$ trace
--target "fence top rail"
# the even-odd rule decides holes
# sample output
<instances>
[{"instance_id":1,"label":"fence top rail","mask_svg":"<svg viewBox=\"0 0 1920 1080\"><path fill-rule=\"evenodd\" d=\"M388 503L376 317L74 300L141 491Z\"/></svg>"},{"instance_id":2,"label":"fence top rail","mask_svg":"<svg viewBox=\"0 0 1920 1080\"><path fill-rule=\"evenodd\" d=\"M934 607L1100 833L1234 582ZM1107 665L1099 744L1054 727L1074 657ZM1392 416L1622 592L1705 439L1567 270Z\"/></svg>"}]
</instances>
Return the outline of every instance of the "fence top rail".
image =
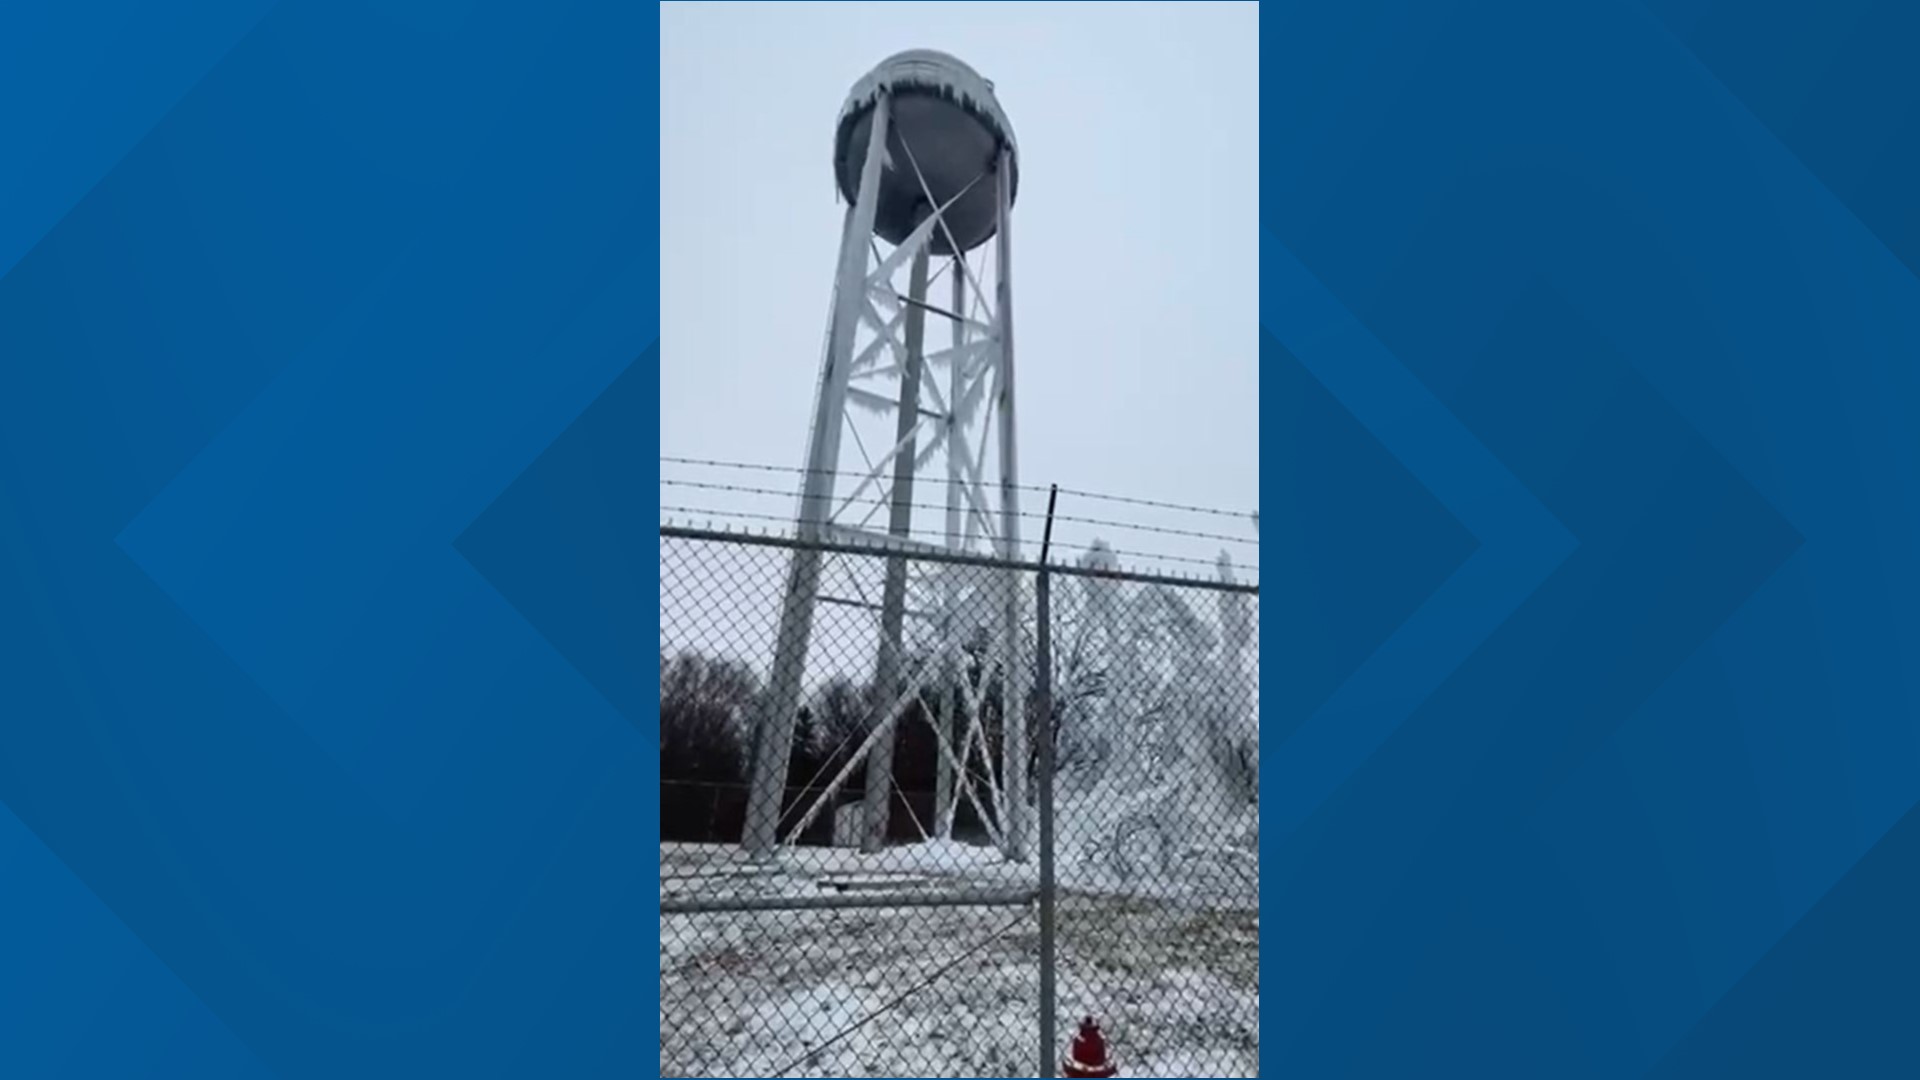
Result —
<instances>
[{"instance_id":1,"label":"fence top rail","mask_svg":"<svg viewBox=\"0 0 1920 1080\"><path fill-rule=\"evenodd\" d=\"M1203 578L1088 567L1073 564L1045 563L939 550L919 545L909 548L876 543L827 539L811 540L771 534L752 534L716 529L661 525L661 538L796 550L813 550L825 553L906 559L910 561L1037 573L1043 570L1049 574L1258 596L1259 584L1224 582Z\"/></svg>"}]
</instances>

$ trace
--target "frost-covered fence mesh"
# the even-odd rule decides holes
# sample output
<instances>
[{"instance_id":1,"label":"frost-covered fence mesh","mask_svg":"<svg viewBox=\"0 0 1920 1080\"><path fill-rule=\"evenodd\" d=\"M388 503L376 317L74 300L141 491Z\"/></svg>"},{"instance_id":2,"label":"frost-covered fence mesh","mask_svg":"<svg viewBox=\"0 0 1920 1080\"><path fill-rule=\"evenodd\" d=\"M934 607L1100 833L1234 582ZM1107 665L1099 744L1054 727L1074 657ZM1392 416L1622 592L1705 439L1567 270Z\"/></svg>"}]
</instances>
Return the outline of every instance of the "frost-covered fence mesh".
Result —
<instances>
[{"instance_id":1,"label":"frost-covered fence mesh","mask_svg":"<svg viewBox=\"0 0 1920 1080\"><path fill-rule=\"evenodd\" d=\"M1052 575L1049 658L1040 656L1034 567L975 560L935 559L667 528L661 538L661 1067L663 1076L1034 1076L1040 1053L1039 802L1047 788L1042 739L1054 748L1057 1017L1062 1040L1090 1013L1106 1026L1124 1076L1257 1076L1257 908L1258 604L1253 588L1122 575L1099 548ZM768 692L782 603L794 562L803 552L823 559L800 695L784 710ZM774 859L752 859L744 848L756 748L774 724L792 726ZM899 601L897 649L886 631L890 572Z\"/></svg>"},{"instance_id":2,"label":"frost-covered fence mesh","mask_svg":"<svg viewBox=\"0 0 1920 1080\"><path fill-rule=\"evenodd\" d=\"M1258 593L1237 583L1224 560L1215 581L1178 584L1094 575L1112 564L1097 547L1071 571L1055 571L1051 594L1052 725L1055 741L1058 1017L1063 1032L1085 1014L1100 1018L1125 1076L1258 1076L1258 753Z\"/></svg>"}]
</instances>

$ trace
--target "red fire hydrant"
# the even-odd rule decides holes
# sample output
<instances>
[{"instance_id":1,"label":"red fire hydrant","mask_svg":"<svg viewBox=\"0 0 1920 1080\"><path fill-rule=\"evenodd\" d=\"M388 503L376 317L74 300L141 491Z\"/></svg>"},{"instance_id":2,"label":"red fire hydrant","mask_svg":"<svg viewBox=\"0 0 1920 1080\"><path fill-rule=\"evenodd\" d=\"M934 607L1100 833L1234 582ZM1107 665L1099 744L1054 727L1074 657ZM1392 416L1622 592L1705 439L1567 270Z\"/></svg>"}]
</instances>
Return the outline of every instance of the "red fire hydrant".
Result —
<instances>
[{"instance_id":1,"label":"red fire hydrant","mask_svg":"<svg viewBox=\"0 0 1920 1080\"><path fill-rule=\"evenodd\" d=\"M1106 1040L1098 1025L1092 1017L1087 1017L1083 1021L1077 1034L1072 1041L1067 1059L1063 1062L1060 1075L1064 1077L1114 1077L1118 1075L1117 1069L1110 1059Z\"/></svg>"}]
</instances>

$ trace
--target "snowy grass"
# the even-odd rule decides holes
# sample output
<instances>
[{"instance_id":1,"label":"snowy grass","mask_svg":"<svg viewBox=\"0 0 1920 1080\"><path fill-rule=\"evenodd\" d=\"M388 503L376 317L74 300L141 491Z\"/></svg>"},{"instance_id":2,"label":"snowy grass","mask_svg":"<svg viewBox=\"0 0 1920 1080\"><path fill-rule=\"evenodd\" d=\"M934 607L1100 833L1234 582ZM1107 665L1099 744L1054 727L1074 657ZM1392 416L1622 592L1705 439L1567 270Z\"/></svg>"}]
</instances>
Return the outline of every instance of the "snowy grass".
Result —
<instances>
[{"instance_id":1,"label":"snowy grass","mask_svg":"<svg viewBox=\"0 0 1920 1080\"><path fill-rule=\"evenodd\" d=\"M807 1077L924 1076L1033 1076L1037 1067L1038 925L1032 910L995 908L673 914L661 918L661 1076L769 1076L798 1063L788 1075ZM1101 1019L1124 1076L1255 1076L1258 1068L1258 907L1068 890L1059 906L1059 1052L1084 1013ZM812 892L820 875L898 873L943 875L952 883L1000 885L1032 875L1029 868L1008 868L989 852L958 845L923 845L869 858L841 851L802 852L797 874L755 875L730 849L672 846L662 848L662 893ZM888 1003L930 978L932 984L887 1012Z\"/></svg>"}]
</instances>

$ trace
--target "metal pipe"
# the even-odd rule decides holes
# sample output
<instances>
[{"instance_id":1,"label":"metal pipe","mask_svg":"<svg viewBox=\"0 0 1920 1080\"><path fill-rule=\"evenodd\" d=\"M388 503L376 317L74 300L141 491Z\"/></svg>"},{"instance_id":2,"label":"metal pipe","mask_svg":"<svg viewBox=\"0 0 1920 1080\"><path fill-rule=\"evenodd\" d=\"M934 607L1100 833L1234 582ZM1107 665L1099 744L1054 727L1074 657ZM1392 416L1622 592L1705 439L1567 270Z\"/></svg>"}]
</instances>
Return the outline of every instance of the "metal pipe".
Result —
<instances>
[{"instance_id":1,"label":"metal pipe","mask_svg":"<svg viewBox=\"0 0 1920 1080\"><path fill-rule=\"evenodd\" d=\"M824 896L750 896L662 898L660 908L662 915L765 911L845 910L953 907L1019 907L1033 904L1039 890L1031 888L1003 889L946 890L886 895L851 894Z\"/></svg>"},{"instance_id":2,"label":"metal pipe","mask_svg":"<svg viewBox=\"0 0 1920 1080\"><path fill-rule=\"evenodd\" d=\"M1012 153L1003 147L996 169L998 201L997 242L997 316L999 336L999 433L1003 554L1009 561L1019 559L1019 523L1014 386L1015 382L1011 265ZM1028 718L1026 695L1030 685L1023 649L1019 577L1010 570L1005 577L1003 634L1005 639L1003 780L1008 859L1022 863L1028 858L1027 821Z\"/></svg>"},{"instance_id":3,"label":"metal pipe","mask_svg":"<svg viewBox=\"0 0 1920 1080\"><path fill-rule=\"evenodd\" d=\"M1040 1042L1040 1077L1054 1077L1057 1031L1056 934L1055 823L1054 818L1056 729L1053 721L1051 611L1051 577L1047 567L1058 488L1056 484L1050 491L1036 582L1037 599L1036 660L1036 703L1041 729L1038 772L1039 832Z\"/></svg>"},{"instance_id":4,"label":"metal pipe","mask_svg":"<svg viewBox=\"0 0 1920 1080\"><path fill-rule=\"evenodd\" d=\"M896 539L911 538L915 460L914 433L922 421L917 418L923 368L925 315L919 308L909 308L905 324L906 355L899 396L898 435L902 448L895 458L889 536ZM903 627L907 585L908 560L897 554L887 559L882 602L879 652L874 683L882 695L891 694L898 681L903 653ZM888 725L867 758L866 787L863 799L863 851L874 854L886 846L890 816L897 725ZM911 262L909 294L922 299L928 287L929 245L922 245Z\"/></svg>"},{"instance_id":5,"label":"metal pipe","mask_svg":"<svg viewBox=\"0 0 1920 1080\"><path fill-rule=\"evenodd\" d=\"M950 325L954 361L948 365L949 389L944 443L947 468L945 539L948 551L959 553L963 544L961 528L962 473L956 434L956 411L960 408L965 367L960 351L966 344L966 323L957 320ZM955 762L942 754L936 763L935 834L939 840L950 839L957 805L956 788L961 781L967 752L963 747ZM938 741L944 747L953 745L957 730L956 719L962 707L959 680L965 676L957 657L949 653L947 659L946 684L940 705ZM945 618L941 629L947 633L959 605L958 583L947 577L942 599ZM952 280L953 309L965 313L966 278L964 272L955 271ZM956 252L950 262L958 265L964 257Z\"/></svg>"},{"instance_id":6,"label":"metal pipe","mask_svg":"<svg viewBox=\"0 0 1920 1080\"><path fill-rule=\"evenodd\" d=\"M830 513L856 327L866 299L868 238L872 235L891 112L889 97L883 92L876 102L859 193L847 218L836 279L834 312L808 453L798 526L800 537L818 540ZM753 775L742 845L755 860L769 860L775 853L793 734L811 636L814 604L821 573L821 553L819 547L796 547L783 605L768 689L755 731Z\"/></svg>"}]
</instances>

